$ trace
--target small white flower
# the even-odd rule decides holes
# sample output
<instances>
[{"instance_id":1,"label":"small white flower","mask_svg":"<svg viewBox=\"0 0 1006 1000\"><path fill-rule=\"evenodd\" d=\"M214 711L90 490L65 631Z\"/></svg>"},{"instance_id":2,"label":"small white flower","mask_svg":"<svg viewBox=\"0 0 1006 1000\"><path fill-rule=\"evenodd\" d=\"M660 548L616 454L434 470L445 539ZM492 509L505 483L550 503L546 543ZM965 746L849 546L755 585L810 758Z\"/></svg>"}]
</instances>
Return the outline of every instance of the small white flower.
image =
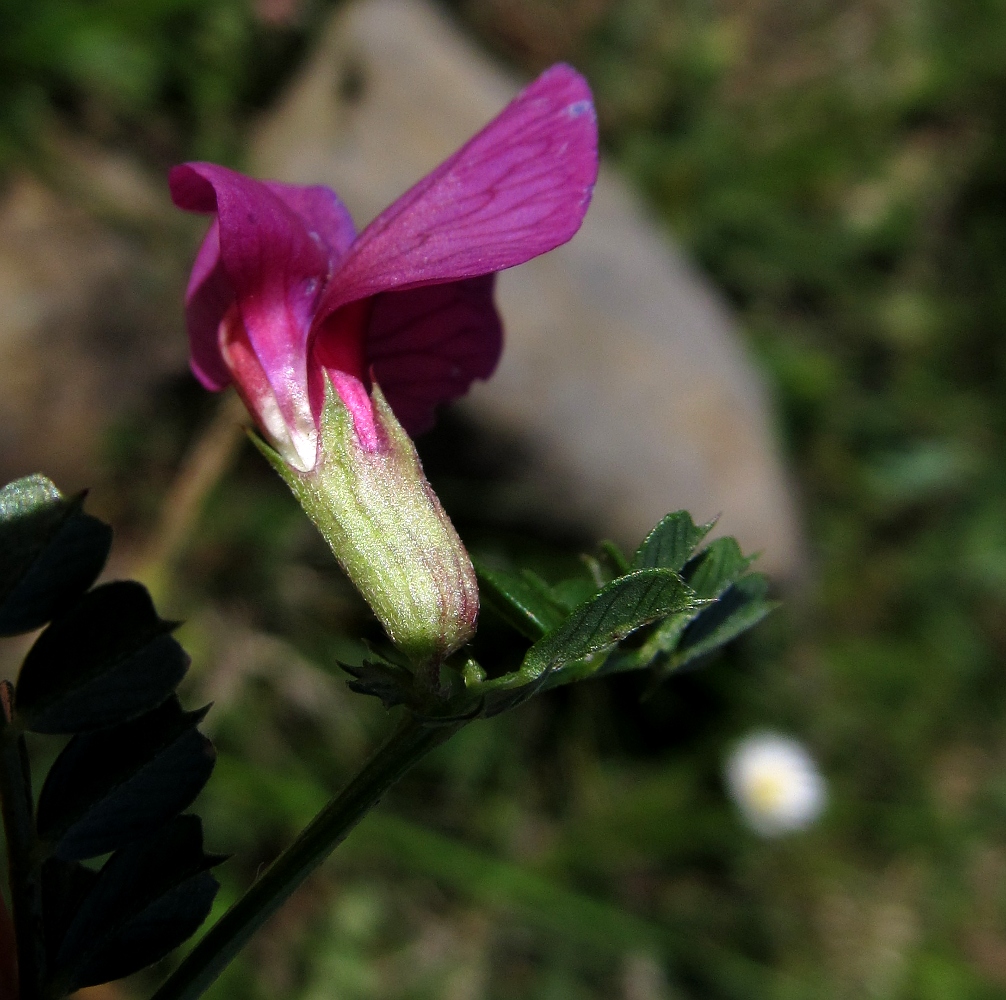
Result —
<instances>
[{"instance_id":1,"label":"small white flower","mask_svg":"<svg viewBox=\"0 0 1006 1000\"><path fill-rule=\"evenodd\" d=\"M759 834L771 837L808 827L820 814L825 804L825 784L812 757L802 745L793 739L772 733L759 733L747 737L739 743L727 762L726 778L729 791L749 825Z\"/></svg>"}]
</instances>

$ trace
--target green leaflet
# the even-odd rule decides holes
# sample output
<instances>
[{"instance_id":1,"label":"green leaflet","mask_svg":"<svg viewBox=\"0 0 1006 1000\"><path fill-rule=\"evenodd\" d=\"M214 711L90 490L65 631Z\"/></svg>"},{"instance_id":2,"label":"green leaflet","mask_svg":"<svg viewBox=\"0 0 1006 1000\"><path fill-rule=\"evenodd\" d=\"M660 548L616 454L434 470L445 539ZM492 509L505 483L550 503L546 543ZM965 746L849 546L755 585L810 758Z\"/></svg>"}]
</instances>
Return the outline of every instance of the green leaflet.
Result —
<instances>
[{"instance_id":1,"label":"green leaflet","mask_svg":"<svg viewBox=\"0 0 1006 1000\"><path fill-rule=\"evenodd\" d=\"M649 568L664 568L680 572L696 547L708 533L715 522L696 526L688 512L678 511L666 515L648 535L634 555L632 566L636 569Z\"/></svg>"},{"instance_id":2,"label":"green leaflet","mask_svg":"<svg viewBox=\"0 0 1006 1000\"><path fill-rule=\"evenodd\" d=\"M521 574L491 569L480 561L473 559L479 585L480 598L517 631L534 642L563 622L568 610L548 592L546 583L527 571Z\"/></svg>"}]
</instances>

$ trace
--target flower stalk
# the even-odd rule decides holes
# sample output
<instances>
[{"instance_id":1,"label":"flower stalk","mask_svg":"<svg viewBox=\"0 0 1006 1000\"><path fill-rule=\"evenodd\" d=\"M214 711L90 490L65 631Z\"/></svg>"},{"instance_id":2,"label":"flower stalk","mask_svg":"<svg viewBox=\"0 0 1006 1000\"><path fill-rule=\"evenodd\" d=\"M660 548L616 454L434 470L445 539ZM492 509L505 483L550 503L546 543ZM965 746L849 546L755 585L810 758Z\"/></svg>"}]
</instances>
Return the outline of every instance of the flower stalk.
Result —
<instances>
[{"instance_id":1,"label":"flower stalk","mask_svg":"<svg viewBox=\"0 0 1006 1000\"><path fill-rule=\"evenodd\" d=\"M254 934L319 866L400 777L430 751L445 742L465 725L465 720L438 725L424 722L409 714L383 746L378 750L357 775L315 818L289 847L280 854L265 872L207 933L154 995L151 1000L198 1000Z\"/></svg>"}]
</instances>

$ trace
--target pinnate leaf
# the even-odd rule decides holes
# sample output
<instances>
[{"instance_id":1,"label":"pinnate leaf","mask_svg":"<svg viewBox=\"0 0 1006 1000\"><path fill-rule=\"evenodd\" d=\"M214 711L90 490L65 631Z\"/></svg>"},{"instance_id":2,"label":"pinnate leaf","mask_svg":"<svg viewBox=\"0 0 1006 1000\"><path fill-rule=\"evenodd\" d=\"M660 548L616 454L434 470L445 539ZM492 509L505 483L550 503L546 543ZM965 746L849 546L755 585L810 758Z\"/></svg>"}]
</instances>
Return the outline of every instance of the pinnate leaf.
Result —
<instances>
[{"instance_id":1,"label":"pinnate leaf","mask_svg":"<svg viewBox=\"0 0 1006 1000\"><path fill-rule=\"evenodd\" d=\"M0 635L28 631L49 623L25 658L12 702L17 724L35 732L73 735L49 771L34 819L42 894L33 919L41 919L49 977L40 994L54 997L129 974L157 960L188 938L205 918L218 887L209 870L219 860L203 853L201 826L197 817L179 816L206 783L214 763L213 747L196 727L206 711L186 714L172 693L186 672L189 658L171 635L174 624L160 619L145 588L135 582L118 582L90 589L108 557L111 529L82 511L82 497L67 499L43 476L31 476L0 489ZM114 851L100 873L75 861Z\"/></svg>"},{"instance_id":2,"label":"pinnate leaf","mask_svg":"<svg viewBox=\"0 0 1006 1000\"><path fill-rule=\"evenodd\" d=\"M69 921L54 950L51 975L60 990L70 991L124 977L162 958L194 933L207 916L219 885L208 870L223 860L203 852L201 824L196 816L180 816L155 834L120 849L106 862Z\"/></svg>"},{"instance_id":3,"label":"pinnate leaf","mask_svg":"<svg viewBox=\"0 0 1006 1000\"><path fill-rule=\"evenodd\" d=\"M39 838L54 845L56 855L67 860L94 857L114 850L159 828L191 804L210 776L216 758L210 740L196 729L206 710L186 714L174 696L159 707L125 724L73 737L53 764L39 798L36 821Z\"/></svg>"},{"instance_id":4,"label":"pinnate leaf","mask_svg":"<svg viewBox=\"0 0 1006 1000\"><path fill-rule=\"evenodd\" d=\"M607 650L634 631L665 616L697 607L702 604L676 573L663 569L645 569L631 572L613 581L575 609L562 624L548 632L528 649L519 671L478 684L484 715L491 716L515 707L541 690L584 678L596 672L601 662L591 663L588 658Z\"/></svg>"},{"instance_id":5,"label":"pinnate leaf","mask_svg":"<svg viewBox=\"0 0 1006 1000\"><path fill-rule=\"evenodd\" d=\"M716 522L697 526L686 511L678 511L663 518L635 552L630 569L622 553L610 543L602 548L600 559L584 558L592 579L571 578L550 586L531 573L502 573L477 566L484 598L533 643L518 671L486 681L480 679L466 686L482 699L480 713L490 716L514 707L540 691L592 677L652 667L658 680L684 664L695 662L752 627L777 605L766 598L767 582L759 575L744 575L754 559L744 556L734 538L718 538L697 554L695 550Z\"/></svg>"},{"instance_id":6,"label":"pinnate leaf","mask_svg":"<svg viewBox=\"0 0 1006 1000\"><path fill-rule=\"evenodd\" d=\"M41 634L23 662L16 690L15 708L28 729L46 733L75 733L128 721L162 703L182 679L189 663L188 656L169 633L174 624L160 619L144 586L129 580L102 585L88 592Z\"/></svg>"},{"instance_id":7,"label":"pinnate leaf","mask_svg":"<svg viewBox=\"0 0 1006 1000\"><path fill-rule=\"evenodd\" d=\"M610 646L642 626L665 616L699 606L695 595L676 573L662 569L645 569L635 571L617 579L571 613L564 623L547 634L528 650L520 670L522 676L532 679L567 662L575 661Z\"/></svg>"},{"instance_id":8,"label":"pinnate leaf","mask_svg":"<svg viewBox=\"0 0 1006 1000\"><path fill-rule=\"evenodd\" d=\"M9 636L33 630L45 624L62 611L94 582L104 566L111 544L111 528L82 511L82 496L67 500L48 479L40 475L33 475L15 481L0 489L0 636Z\"/></svg>"}]
</instances>

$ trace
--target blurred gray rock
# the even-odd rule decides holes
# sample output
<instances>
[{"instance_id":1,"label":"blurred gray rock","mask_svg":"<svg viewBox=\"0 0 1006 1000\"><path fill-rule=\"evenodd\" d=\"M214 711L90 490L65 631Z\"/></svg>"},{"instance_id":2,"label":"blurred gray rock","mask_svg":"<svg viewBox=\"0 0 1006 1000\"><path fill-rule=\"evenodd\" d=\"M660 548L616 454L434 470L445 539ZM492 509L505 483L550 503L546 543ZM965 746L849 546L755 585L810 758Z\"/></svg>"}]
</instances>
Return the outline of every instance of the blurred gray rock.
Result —
<instances>
[{"instance_id":1,"label":"blurred gray rock","mask_svg":"<svg viewBox=\"0 0 1006 1000\"><path fill-rule=\"evenodd\" d=\"M761 568L780 576L795 573L801 544L794 506L774 439L767 397L726 313L704 279L683 260L613 171L603 169L583 230L566 246L500 276L498 300L508 337L498 374L475 387L463 406L476 421L526 442L534 458L521 485L525 502L551 517L576 518L631 545L668 510L685 507L702 520L723 513L718 530L738 536L746 550L762 552ZM325 183L339 192L361 226L493 117L517 91L520 83L489 60L431 5L417 0L362 0L337 13L315 52L257 130L250 162L256 175L300 183Z\"/></svg>"},{"instance_id":2,"label":"blurred gray rock","mask_svg":"<svg viewBox=\"0 0 1006 1000\"><path fill-rule=\"evenodd\" d=\"M11 177L0 193L0 481L42 470L67 491L94 484L97 464L95 451L111 418L138 399L159 377L184 368L186 349L178 303L184 281L180 263L187 233L172 239L172 225L160 226L170 208L167 196L130 162L91 147L61 143L52 169L62 180L49 187L27 175Z\"/></svg>"}]
</instances>

